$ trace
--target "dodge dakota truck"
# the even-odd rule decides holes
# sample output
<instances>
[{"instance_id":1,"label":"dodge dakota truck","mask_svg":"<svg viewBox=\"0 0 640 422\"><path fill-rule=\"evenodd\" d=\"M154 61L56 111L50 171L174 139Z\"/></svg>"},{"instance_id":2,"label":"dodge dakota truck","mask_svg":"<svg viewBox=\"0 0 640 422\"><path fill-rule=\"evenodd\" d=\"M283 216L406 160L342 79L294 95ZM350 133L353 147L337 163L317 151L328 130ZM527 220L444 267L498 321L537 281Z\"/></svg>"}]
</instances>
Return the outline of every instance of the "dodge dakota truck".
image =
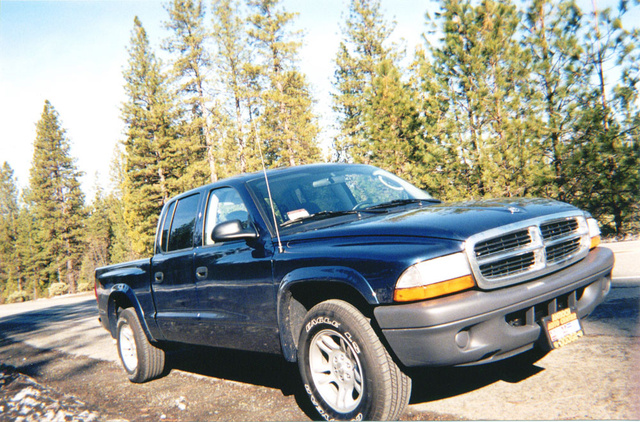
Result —
<instances>
[{"instance_id":1,"label":"dodge dakota truck","mask_svg":"<svg viewBox=\"0 0 640 422\"><path fill-rule=\"evenodd\" d=\"M537 348L548 351L565 345L585 335L581 322L610 292L613 252L600 246L599 224L586 212L565 203L544 199L510 199L444 203L392 174L368 165L316 164L234 177L178 195L165 204L159 218L153 257L96 269L96 293L101 323L116 340L118 353L131 382L141 383L157 378L164 372L166 347L179 343L281 354L286 361L297 362L304 390L321 418L345 420L397 420L410 400L412 368L482 364L506 358Z\"/></svg>"}]
</instances>

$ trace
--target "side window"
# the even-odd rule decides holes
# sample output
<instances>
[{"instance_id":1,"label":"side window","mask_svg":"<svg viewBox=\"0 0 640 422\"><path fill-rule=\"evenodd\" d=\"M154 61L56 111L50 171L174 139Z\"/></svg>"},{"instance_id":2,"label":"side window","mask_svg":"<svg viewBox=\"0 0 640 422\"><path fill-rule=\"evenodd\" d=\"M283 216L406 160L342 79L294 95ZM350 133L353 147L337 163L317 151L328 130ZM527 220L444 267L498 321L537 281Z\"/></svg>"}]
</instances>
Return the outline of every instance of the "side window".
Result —
<instances>
[{"instance_id":1,"label":"side window","mask_svg":"<svg viewBox=\"0 0 640 422\"><path fill-rule=\"evenodd\" d=\"M226 221L235 220L240 220L246 227L249 218L247 210L240 196L236 190L232 188L222 188L211 191L208 202L205 222L204 237L204 245L213 245L215 242L211 239L211 235L215 226Z\"/></svg>"},{"instance_id":2,"label":"side window","mask_svg":"<svg viewBox=\"0 0 640 422\"><path fill-rule=\"evenodd\" d=\"M180 199L176 206L168 241L168 251L174 251L193 247L193 239L199 199L199 194Z\"/></svg>"},{"instance_id":3,"label":"side window","mask_svg":"<svg viewBox=\"0 0 640 422\"><path fill-rule=\"evenodd\" d=\"M169 232L174 210L175 206L175 202L172 202L169 206L166 213L164 217L164 221L162 227L161 237L160 242L160 248L162 252L167 252L168 248L168 244Z\"/></svg>"}]
</instances>

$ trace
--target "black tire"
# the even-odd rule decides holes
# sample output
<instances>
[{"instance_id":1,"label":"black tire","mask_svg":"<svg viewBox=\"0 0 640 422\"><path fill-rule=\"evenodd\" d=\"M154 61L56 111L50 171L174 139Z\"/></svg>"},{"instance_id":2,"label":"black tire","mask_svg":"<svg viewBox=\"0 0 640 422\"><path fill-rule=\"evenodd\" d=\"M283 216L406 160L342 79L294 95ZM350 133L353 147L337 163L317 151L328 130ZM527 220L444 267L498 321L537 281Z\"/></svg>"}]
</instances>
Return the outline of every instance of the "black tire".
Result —
<instances>
[{"instance_id":1,"label":"black tire","mask_svg":"<svg viewBox=\"0 0 640 422\"><path fill-rule=\"evenodd\" d=\"M408 403L411 391L411 380L395 363L367 320L358 309L346 302L339 300L328 300L317 305L308 312L305 318L298 346L298 364L304 386L313 406L322 418L329 420L397 420L402 414Z\"/></svg>"},{"instance_id":2,"label":"black tire","mask_svg":"<svg viewBox=\"0 0 640 422\"><path fill-rule=\"evenodd\" d=\"M149 342L145 334L135 311L131 308L127 308L120 312L117 324L117 346L120 359L130 381L136 383L143 383L154 379L158 377L163 373L165 364L165 352Z\"/></svg>"}]
</instances>

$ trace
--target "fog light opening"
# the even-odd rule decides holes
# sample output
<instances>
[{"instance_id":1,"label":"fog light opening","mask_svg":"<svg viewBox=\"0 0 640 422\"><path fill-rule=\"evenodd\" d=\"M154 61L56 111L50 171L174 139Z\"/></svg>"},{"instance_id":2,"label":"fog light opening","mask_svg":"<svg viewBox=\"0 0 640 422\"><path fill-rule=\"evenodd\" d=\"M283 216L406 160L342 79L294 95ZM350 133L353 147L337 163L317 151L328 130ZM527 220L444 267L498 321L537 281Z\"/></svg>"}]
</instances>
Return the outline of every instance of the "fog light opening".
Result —
<instances>
[{"instance_id":1,"label":"fog light opening","mask_svg":"<svg viewBox=\"0 0 640 422\"><path fill-rule=\"evenodd\" d=\"M464 349L468 347L470 338L469 335L468 331L461 331L456 334L455 338L455 342L456 344L459 348Z\"/></svg>"},{"instance_id":2,"label":"fog light opening","mask_svg":"<svg viewBox=\"0 0 640 422\"><path fill-rule=\"evenodd\" d=\"M610 276L607 276L603 278L603 296L607 296L611 289L612 281Z\"/></svg>"}]
</instances>

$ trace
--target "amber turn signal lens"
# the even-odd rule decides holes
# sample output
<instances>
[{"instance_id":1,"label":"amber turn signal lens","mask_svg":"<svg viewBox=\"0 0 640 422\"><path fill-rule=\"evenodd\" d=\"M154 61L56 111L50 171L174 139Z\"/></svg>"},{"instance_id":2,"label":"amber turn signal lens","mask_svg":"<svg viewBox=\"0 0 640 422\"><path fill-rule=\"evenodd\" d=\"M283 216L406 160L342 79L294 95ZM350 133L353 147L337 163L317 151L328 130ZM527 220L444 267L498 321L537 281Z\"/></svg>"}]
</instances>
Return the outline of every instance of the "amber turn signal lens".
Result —
<instances>
[{"instance_id":1,"label":"amber turn signal lens","mask_svg":"<svg viewBox=\"0 0 640 422\"><path fill-rule=\"evenodd\" d=\"M394 300L398 302L405 302L423 300L441 296L466 290L475 286L475 281L471 275L466 275L454 279L432 284L408 288L396 289L394 293Z\"/></svg>"},{"instance_id":2,"label":"amber turn signal lens","mask_svg":"<svg viewBox=\"0 0 640 422\"><path fill-rule=\"evenodd\" d=\"M601 232L599 228L598 221L593 218L588 218L587 221L589 233L591 239L590 244L590 249L594 249L600 244L601 240Z\"/></svg>"}]
</instances>

